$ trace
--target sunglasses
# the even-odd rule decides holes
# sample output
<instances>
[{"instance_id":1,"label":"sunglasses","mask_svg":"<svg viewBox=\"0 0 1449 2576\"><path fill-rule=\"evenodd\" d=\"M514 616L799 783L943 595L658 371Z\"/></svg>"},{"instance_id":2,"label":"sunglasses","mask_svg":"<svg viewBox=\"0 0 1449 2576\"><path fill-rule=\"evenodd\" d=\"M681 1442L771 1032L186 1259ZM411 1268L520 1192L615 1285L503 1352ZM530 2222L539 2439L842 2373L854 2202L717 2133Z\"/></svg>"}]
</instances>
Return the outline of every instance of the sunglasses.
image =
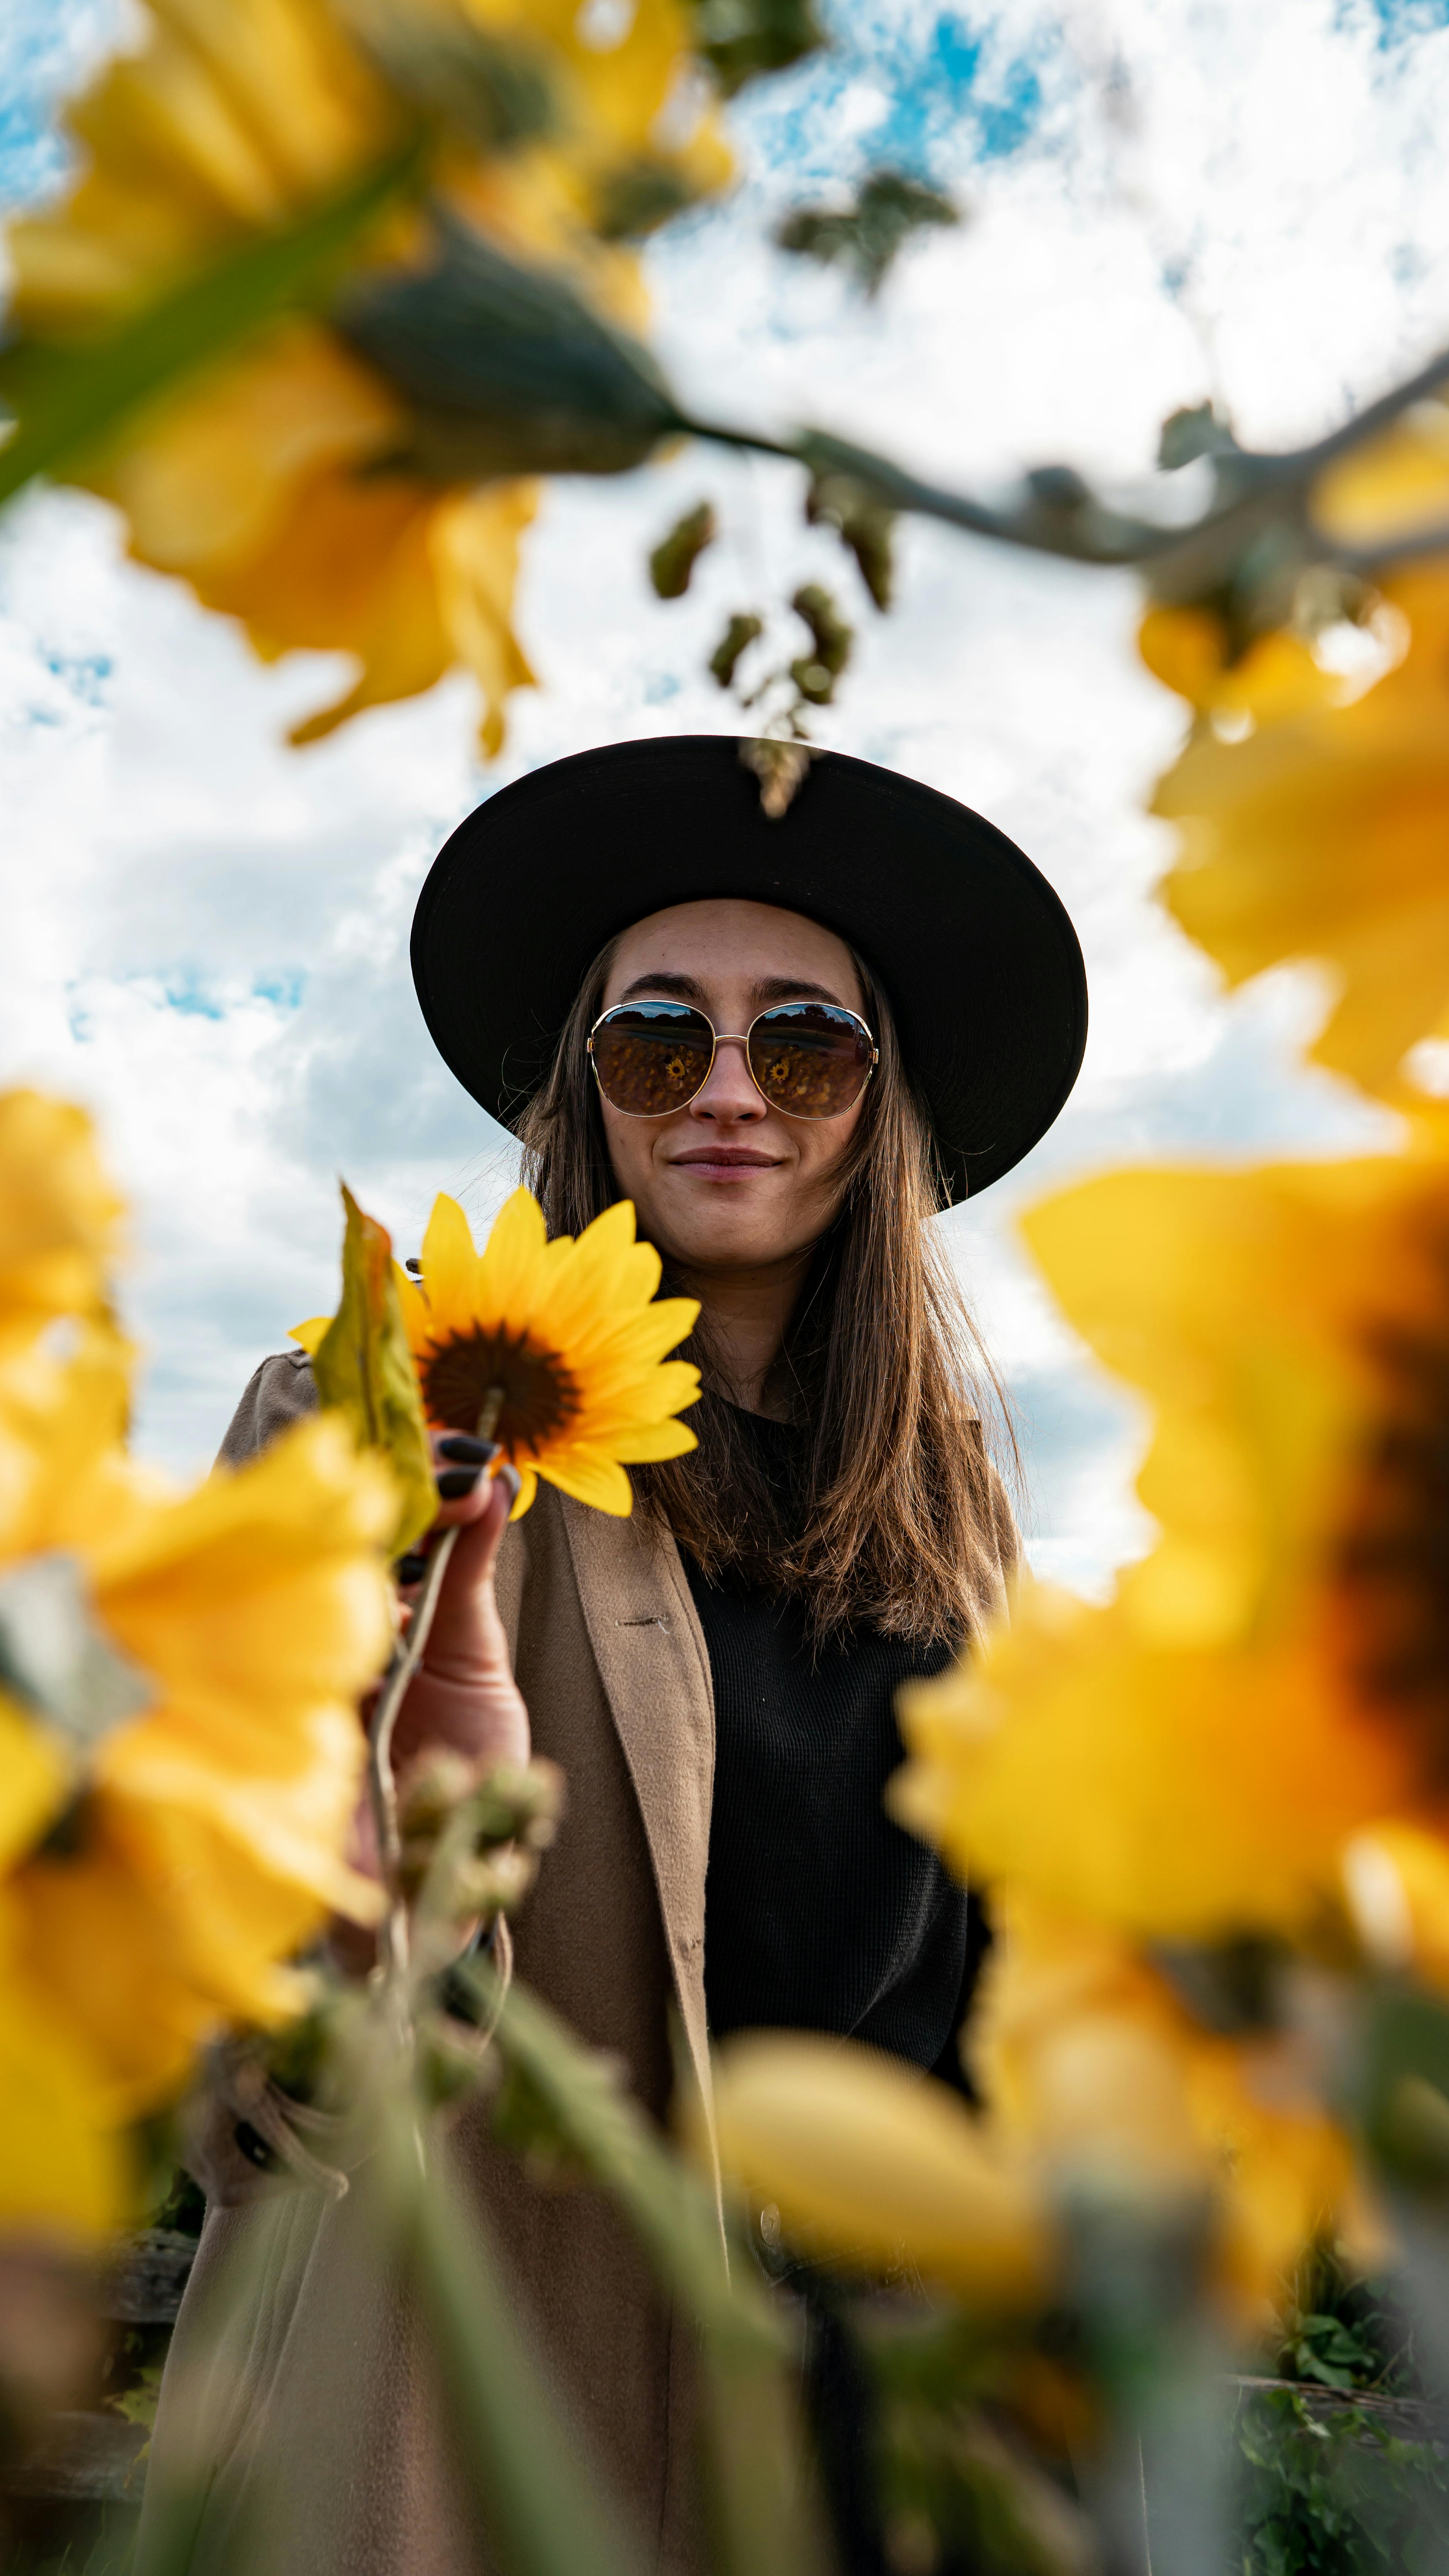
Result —
<instances>
[{"instance_id":1,"label":"sunglasses","mask_svg":"<svg viewBox=\"0 0 1449 2576\"><path fill-rule=\"evenodd\" d=\"M875 1068L879 1053L863 1020L843 1007L815 1002L785 1003L760 1012L742 1037L717 1033L705 1012L682 1002L646 1000L621 1004L602 1014L590 1032L586 1047L602 1096L620 1113L638 1117L665 1117L689 1105L707 1082L719 1043L741 1043L754 1085L768 1104L791 1117L814 1120L838 1116L858 1102Z\"/></svg>"}]
</instances>

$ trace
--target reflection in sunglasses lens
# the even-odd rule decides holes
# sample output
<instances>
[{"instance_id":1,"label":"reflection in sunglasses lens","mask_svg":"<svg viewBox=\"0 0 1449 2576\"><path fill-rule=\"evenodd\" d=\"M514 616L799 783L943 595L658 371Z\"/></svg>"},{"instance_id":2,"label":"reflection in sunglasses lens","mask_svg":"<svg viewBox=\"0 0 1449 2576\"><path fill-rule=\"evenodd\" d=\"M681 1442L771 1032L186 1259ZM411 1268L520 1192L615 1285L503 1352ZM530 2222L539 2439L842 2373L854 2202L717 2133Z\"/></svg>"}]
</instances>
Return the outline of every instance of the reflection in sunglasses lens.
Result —
<instances>
[{"instance_id":1,"label":"reflection in sunglasses lens","mask_svg":"<svg viewBox=\"0 0 1449 2576\"><path fill-rule=\"evenodd\" d=\"M706 1080L713 1048L713 1031L703 1015L682 1004L645 1004L621 1008L596 1029L593 1041L593 1060L601 1090L615 1108L634 1116L665 1116L685 1105Z\"/></svg>"},{"instance_id":2,"label":"reflection in sunglasses lens","mask_svg":"<svg viewBox=\"0 0 1449 2576\"><path fill-rule=\"evenodd\" d=\"M847 1014L819 1004L786 1005L764 1015L755 1023L750 1040L750 1068L765 1099L786 1114L804 1118L832 1118L852 1106L860 1095L871 1066L872 1046L862 1026Z\"/></svg>"}]
</instances>

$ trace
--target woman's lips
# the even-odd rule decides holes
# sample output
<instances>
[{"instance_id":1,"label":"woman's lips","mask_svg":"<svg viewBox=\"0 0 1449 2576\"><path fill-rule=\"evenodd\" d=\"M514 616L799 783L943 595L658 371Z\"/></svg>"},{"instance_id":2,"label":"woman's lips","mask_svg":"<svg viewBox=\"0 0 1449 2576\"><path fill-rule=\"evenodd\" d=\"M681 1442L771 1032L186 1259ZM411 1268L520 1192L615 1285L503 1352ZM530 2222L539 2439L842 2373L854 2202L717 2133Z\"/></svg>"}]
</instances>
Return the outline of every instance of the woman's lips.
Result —
<instances>
[{"instance_id":1,"label":"woman's lips","mask_svg":"<svg viewBox=\"0 0 1449 2576\"><path fill-rule=\"evenodd\" d=\"M776 1168L776 1158L746 1149L721 1148L672 1158L672 1167L687 1171L695 1176L715 1181L740 1180L754 1172Z\"/></svg>"}]
</instances>

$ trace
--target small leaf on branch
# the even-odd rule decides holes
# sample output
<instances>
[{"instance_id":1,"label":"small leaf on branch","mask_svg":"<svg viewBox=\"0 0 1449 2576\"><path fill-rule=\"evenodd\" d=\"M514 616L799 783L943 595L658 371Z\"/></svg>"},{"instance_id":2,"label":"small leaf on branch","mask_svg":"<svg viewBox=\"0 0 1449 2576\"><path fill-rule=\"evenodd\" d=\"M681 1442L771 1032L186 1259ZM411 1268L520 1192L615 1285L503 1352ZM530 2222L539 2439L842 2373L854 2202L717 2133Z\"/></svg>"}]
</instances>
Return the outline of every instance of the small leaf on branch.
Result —
<instances>
[{"instance_id":1,"label":"small leaf on branch","mask_svg":"<svg viewBox=\"0 0 1449 2576\"><path fill-rule=\"evenodd\" d=\"M394 1557L403 1553L430 1527L438 1507L424 1414L397 1294L390 1236L377 1221L364 1214L344 1183L341 1192L346 1215L340 1304L311 1361L320 1403L343 1412L359 1445L382 1450L399 1489L399 1519L389 1547Z\"/></svg>"},{"instance_id":2,"label":"small leaf on branch","mask_svg":"<svg viewBox=\"0 0 1449 2576\"><path fill-rule=\"evenodd\" d=\"M1174 470L1200 457L1233 451L1238 446L1229 423L1211 401L1199 405L1179 408L1164 421L1159 437L1158 464L1164 470Z\"/></svg>"},{"instance_id":3,"label":"small leaf on branch","mask_svg":"<svg viewBox=\"0 0 1449 2576\"><path fill-rule=\"evenodd\" d=\"M662 600L681 597L688 589L695 563L714 540L717 532L717 522L712 504L706 499L680 518L662 541L649 553L648 564L653 589Z\"/></svg>"},{"instance_id":4,"label":"small leaf on branch","mask_svg":"<svg viewBox=\"0 0 1449 2576\"><path fill-rule=\"evenodd\" d=\"M822 47L827 40L811 0L692 0L696 51L708 62L721 89L728 97L755 76L782 70Z\"/></svg>"},{"instance_id":5,"label":"small leaf on branch","mask_svg":"<svg viewBox=\"0 0 1449 2576\"><path fill-rule=\"evenodd\" d=\"M963 218L951 199L897 172L880 169L866 179L852 202L841 208L805 207L794 210L779 226L774 237L780 249L825 264L841 262L849 266L868 295L875 296L907 239L922 228L957 226Z\"/></svg>"},{"instance_id":6,"label":"small leaf on branch","mask_svg":"<svg viewBox=\"0 0 1449 2576\"><path fill-rule=\"evenodd\" d=\"M807 584L795 593L790 604L811 631L813 652L791 665L791 674L802 694L811 704L821 705L831 703L835 683L848 665L855 632L841 616L833 597L819 584Z\"/></svg>"},{"instance_id":7,"label":"small leaf on branch","mask_svg":"<svg viewBox=\"0 0 1449 2576\"><path fill-rule=\"evenodd\" d=\"M825 472L813 476L806 502L807 523L833 527L853 556L876 608L885 611L890 607L893 584L893 534L897 514L870 495L869 490L848 475Z\"/></svg>"},{"instance_id":8,"label":"small leaf on branch","mask_svg":"<svg viewBox=\"0 0 1449 2576\"><path fill-rule=\"evenodd\" d=\"M594 186L594 228L605 241L636 240L648 235L691 202L693 192L678 167L659 157L641 156L620 169L605 173Z\"/></svg>"},{"instance_id":9,"label":"small leaf on branch","mask_svg":"<svg viewBox=\"0 0 1449 2576\"><path fill-rule=\"evenodd\" d=\"M737 664L746 650L763 633L763 619L752 613L737 613L730 617L724 634L710 659L708 667L721 688L729 688L733 683Z\"/></svg>"}]
</instances>

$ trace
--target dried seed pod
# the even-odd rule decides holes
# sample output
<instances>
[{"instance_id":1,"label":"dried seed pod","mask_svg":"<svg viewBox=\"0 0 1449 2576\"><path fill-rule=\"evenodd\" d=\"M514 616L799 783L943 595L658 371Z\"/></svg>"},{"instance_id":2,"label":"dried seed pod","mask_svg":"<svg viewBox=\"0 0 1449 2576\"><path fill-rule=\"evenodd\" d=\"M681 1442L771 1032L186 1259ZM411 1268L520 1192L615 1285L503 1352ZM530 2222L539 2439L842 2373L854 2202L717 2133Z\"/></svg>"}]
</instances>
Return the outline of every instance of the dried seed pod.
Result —
<instances>
[{"instance_id":1,"label":"dried seed pod","mask_svg":"<svg viewBox=\"0 0 1449 2576\"><path fill-rule=\"evenodd\" d=\"M652 588L661 599L679 598L687 591L696 561L714 540L717 533L717 518L712 504L706 500L680 518L647 559Z\"/></svg>"},{"instance_id":2,"label":"dried seed pod","mask_svg":"<svg viewBox=\"0 0 1449 2576\"><path fill-rule=\"evenodd\" d=\"M807 659L820 666L831 681L840 676L849 662L855 631L841 616L833 597L820 584L806 584L794 594L791 606L810 629L815 653ZM821 695L807 689L802 692L818 703L826 702L830 693L828 689Z\"/></svg>"},{"instance_id":3,"label":"dried seed pod","mask_svg":"<svg viewBox=\"0 0 1449 2576\"><path fill-rule=\"evenodd\" d=\"M720 686L727 689L732 685L737 664L745 651L763 632L764 619L752 613L736 613L730 618L724 634L710 659L708 667Z\"/></svg>"},{"instance_id":4,"label":"dried seed pod","mask_svg":"<svg viewBox=\"0 0 1449 2576\"><path fill-rule=\"evenodd\" d=\"M811 756L810 746L802 741L759 736L741 744L740 759L760 780L762 809L769 820L779 819L787 810L808 769Z\"/></svg>"},{"instance_id":5,"label":"dried seed pod","mask_svg":"<svg viewBox=\"0 0 1449 2576\"><path fill-rule=\"evenodd\" d=\"M890 607L893 585L893 538L897 513L871 497L866 487L849 475L828 472L814 476L806 500L807 523L832 527L853 555L874 604L883 612Z\"/></svg>"}]
</instances>

